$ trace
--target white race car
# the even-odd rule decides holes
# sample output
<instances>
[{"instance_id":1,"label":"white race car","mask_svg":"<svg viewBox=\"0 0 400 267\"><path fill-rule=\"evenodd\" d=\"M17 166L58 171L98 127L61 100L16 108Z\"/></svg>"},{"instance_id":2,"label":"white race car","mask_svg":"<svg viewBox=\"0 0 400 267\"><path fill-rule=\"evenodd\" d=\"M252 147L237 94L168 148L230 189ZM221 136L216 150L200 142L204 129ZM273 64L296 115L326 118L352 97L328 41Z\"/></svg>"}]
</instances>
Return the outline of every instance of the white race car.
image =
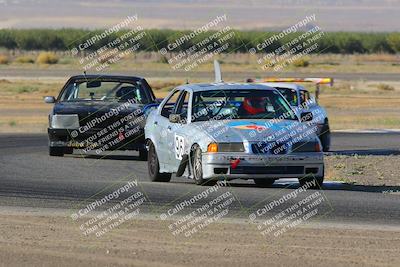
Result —
<instances>
[{"instance_id":1,"label":"white race car","mask_svg":"<svg viewBox=\"0 0 400 267\"><path fill-rule=\"evenodd\" d=\"M318 189L322 184L324 177L324 164L321 144L312 126L302 122L293 110L285 98L274 88L259 84L237 83L188 84L177 87L166 97L157 109L150 112L145 127L145 134L148 150L148 172L152 181L169 182L173 172L178 176L186 176L193 179L198 184L204 184L208 181L222 179L227 180L239 178L244 179L253 179L257 185L270 185L279 178L299 178L301 185L312 180ZM312 121L312 112L301 113L302 121Z\"/></svg>"},{"instance_id":2,"label":"white race car","mask_svg":"<svg viewBox=\"0 0 400 267\"><path fill-rule=\"evenodd\" d=\"M333 78L265 78L267 79L256 80L254 81L267 86L276 88L287 100L299 116L303 112L313 112L313 119L311 123L316 126L316 133L320 139L324 151L329 151L331 142L331 136L328 116L326 111L322 106L318 105L317 100L319 93L319 86L322 84L326 84L333 85ZM309 82L313 83L317 86L316 97L312 97L308 90L299 84L305 82Z\"/></svg>"}]
</instances>

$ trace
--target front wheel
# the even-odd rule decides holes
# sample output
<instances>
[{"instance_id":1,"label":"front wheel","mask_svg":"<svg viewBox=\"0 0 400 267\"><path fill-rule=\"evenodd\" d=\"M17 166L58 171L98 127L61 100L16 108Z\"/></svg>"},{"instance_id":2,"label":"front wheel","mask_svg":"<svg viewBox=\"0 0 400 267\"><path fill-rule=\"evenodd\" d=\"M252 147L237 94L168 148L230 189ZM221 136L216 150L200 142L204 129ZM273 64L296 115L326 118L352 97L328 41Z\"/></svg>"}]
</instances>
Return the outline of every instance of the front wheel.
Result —
<instances>
[{"instance_id":1,"label":"front wheel","mask_svg":"<svg viewBox=\"0 0 400 267\"><path fill-rule=\"evenodd\" d=\"M320 133L319 138L320 140L322 145L322 149L324 152L328 152L330 148L331 140L331 135L329 126L328 122L325 122L325 123L322 130L321 131L321 135Z\"/></svg>"},{"instance_id":2,"label":"front wheel","mask_svg":"<svg viewBox=\"0 0 400 267\"><path fill-rule=\"evenodd\" d=\"M200 147L198 146L196 146L194 150L192 163L193 169L193 174L194 180L197 185L203 185L207 182L206 181L203 177L202 158L202 152Z\"/></svg>"},{"instance_id":3,"label":"front wheel","mask_svg":"<svg viewBox=\"0 0 400 267\"><path fill-rule=\"evenodd\" d=\"M52 156L56 156L60 157L64 156L65 148L63 147L53 147L49 146L49 155Z\"/></svg>"},{"instance_id":4,"label":"front wheel","mask_svg":"<svg viewBox=\"0 0 400 267\"><path fill-rule=\"evenodd\" d=\"M195 146L192 160L193 172L193 176L194 180L197 185L210 186L212 186L216 184L218 180L216 179L204 179L203 176L202 157L202 152L200 146Z\"/></svg>"},{"instance_id":5,"label":"front wheel","mask_svg":"<svg viewBox=\"0 0 400 267\"><path fill-rule=\"evenodd\" d=\"M151 181L156 182L169 182L171 179L171 173L160 173L159 163L158 158L154 144L151 142L149 143L148 158L148 170L149 176Z\"/></svg>"},{"instance_id":6,"label":"front wheel","mask_svg":"<svg viewBox=\"0 0 400 267\"><path fill-rule=\"evenodd\" d=\"M64 154L73 154L73 147L65 147L64 150Z\"/></svg>"}]
</instances>

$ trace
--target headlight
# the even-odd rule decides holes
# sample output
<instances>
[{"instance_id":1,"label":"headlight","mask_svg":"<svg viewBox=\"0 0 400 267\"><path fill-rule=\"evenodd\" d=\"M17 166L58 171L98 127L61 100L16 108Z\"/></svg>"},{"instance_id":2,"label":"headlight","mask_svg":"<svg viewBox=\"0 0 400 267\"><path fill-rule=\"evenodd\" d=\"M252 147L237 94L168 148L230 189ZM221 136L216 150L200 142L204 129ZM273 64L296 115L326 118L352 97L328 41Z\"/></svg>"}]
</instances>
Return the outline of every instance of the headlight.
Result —
<instances>
[{"instance_id":1,"label":"headlight","mask_svg":"<svg viewBox=\"0 0 400 267\"><path fill-rule=\"evenodd\" d=\"M49 117L50 127L54 129L75 129L79 128L79 119L77 114L67 114L65 115L57 114L55 115L50 115Z\"/></svg>"},{"instance_id":2,"label":"headlight","mask_svg":"<svg viewBox=\"0 0 400 267\"><path fill-rule=\"evenodd\" d=\"M209 152L213 153L218 152L242 152L246 151L244 149L243 143L211 143L208 145L207 152Z\"/></svg>"}]
</instances>

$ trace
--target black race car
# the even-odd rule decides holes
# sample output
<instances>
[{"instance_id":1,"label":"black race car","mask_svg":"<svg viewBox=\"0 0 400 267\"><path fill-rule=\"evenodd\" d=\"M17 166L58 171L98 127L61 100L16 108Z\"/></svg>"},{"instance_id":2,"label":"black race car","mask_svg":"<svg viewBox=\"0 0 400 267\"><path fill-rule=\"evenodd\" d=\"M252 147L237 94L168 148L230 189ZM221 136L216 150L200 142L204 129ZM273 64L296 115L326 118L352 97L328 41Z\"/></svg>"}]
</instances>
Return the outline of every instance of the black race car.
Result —
<instances>
[{"instance_id":1,"label":"black race car","mask_svg":"<svg viewBox=\"0 0 400 267\"><path fill-rule=\"evenodd\" d=\"M145 159L147 154L144 141L144 130L146 110L151 107L159 105L151 88L144 78L129 76L105 75L78 75L70 78L65 84L57 98L51 96L45 97L45 103L55 103L53 110L49 116L49 126L48 130L49 142L49 155L54 156L60 156L73 153L74 148L80 148L82 153L94 153L99 154L107 150L138 150L141 159Z\"/></svg>"}]
</instances>

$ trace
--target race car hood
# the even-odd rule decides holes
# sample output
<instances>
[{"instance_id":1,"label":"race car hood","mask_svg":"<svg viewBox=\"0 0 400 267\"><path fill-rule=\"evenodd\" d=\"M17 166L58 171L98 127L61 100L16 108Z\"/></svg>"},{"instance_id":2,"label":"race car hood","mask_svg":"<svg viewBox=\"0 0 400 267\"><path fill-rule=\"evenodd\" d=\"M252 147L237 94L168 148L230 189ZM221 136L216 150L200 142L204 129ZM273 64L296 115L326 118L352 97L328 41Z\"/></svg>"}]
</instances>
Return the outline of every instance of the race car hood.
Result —
<instances>
[{"instance_id":1,"label":"race car hood","mask_svg":"<svg viewBox=\"0 0 400 267\"><path fill-rule=\"evenodd\" d=\"M215 121L208 127L204 127L204 125L196 125L198 129L202 129L214 142L241 142L248 141L246 142L273 141L278 141L283 138L287 138L285 142L290 138L293 138L300 135L301 133L306 131L308 127L298 121L288 120L276 121L272 122L271 120L232 120L228 121ZM314 133L304 134L297 138L300 140L307 140L314 139ZM296 135L292 134L294 129L296 131Z\"/></svg>"},{"instance_id":2,"label":"race car hood","mask_svg":"<svg viewBox=\"0 0 400 267\"><path fill-rule=\"evenodd\" d=\"M138 115L142 115L141 110L143 109L143 105L139 104L135 104L124 102L119 102L93 101L73 101L69 102L62 102L56 103L53 110L53 114L77 114L79 119L80 127L88 123L94 119L102 116L109 113L108 119L102 124L96 125L100 128L104 128L109 124L130 114L134 113Z\"/></svg>"}]
</instances>

